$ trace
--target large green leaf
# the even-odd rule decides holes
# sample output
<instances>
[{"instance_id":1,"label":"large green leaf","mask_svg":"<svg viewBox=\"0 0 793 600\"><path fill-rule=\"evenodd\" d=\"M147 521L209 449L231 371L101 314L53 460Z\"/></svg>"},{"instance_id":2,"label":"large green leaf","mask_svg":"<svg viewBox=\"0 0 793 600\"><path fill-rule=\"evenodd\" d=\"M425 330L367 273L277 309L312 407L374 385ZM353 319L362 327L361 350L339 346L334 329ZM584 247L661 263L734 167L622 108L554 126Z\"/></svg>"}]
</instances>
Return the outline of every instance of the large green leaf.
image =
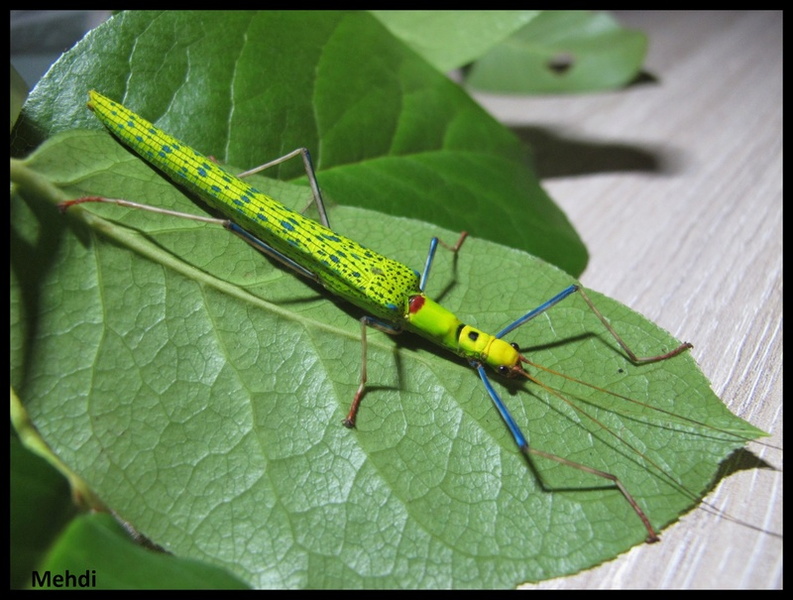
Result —
<instances>
[{"instance_id":1,"label":"large green leaf","mask_svg":"<svg viewBox=\"0 0 793 600\"><path fill-rule=\"evenodd\" d=\"M35 425L52 448L121 518L173 553L224 567L254 587L505 587L573 572L599 563L643 541L646 531L621 495L599 479L549 461L534 461L546 490L520 455L476 376L463 362L414 337L369 333L369 386L355 432L340 426L357 385L360 367L360 313L274 265L222 228L111 206L77 208L64 218L53 206L58 199L89 194L131 197L197 213L201 209L104 133L72 132L55 138L27 161L11 165L17 193L12 198L12 379ZM642 367L632 366L580 299L575 296L511 335L535 361L669 412L663 413L538 372L538 376L601 422L608 431L534 383L497 381L496 386L535 447L618 475L659 530L693 504L686 489L698 495L713 483L720 462L747 438L762 434L727 411L688 355ZM457 257L439 253L428 291L466 320L492 332L571 283L568 275L520 251L470 238ZM335 229L409 265L421 266L430 235L453 241L457 233L361 209L338 207L329 214ZM640 355L676 346L677 341L623 306L593 293L593 298ZM278 197L293 199L290 189L278 187Z\"/></svg>"},{"instance_id":2,"label":"large green leaf","mask_svg":"<svg viewBox=\"0 0 793 600\"><path fill-rule=\"evenodd\" d=\"M13 141L18 156L54 133L77 128L102 128L85 107L87 90L95 89L127 106L185 142L228 163L250 168L305 145L313 153L322 187L330 200L339 204L368 208L392 215L413 217L532 252L576 275L583 270L587 255L574 229L538 184L520 140L477 105L465 92L416 55L369 14L297 12L247 13L168 12L164 13L122 13L95 30L58 61L31 94ZM278 169L278 178L296 179L304 175L298 160Z\"/></svg>"}]
</instances>

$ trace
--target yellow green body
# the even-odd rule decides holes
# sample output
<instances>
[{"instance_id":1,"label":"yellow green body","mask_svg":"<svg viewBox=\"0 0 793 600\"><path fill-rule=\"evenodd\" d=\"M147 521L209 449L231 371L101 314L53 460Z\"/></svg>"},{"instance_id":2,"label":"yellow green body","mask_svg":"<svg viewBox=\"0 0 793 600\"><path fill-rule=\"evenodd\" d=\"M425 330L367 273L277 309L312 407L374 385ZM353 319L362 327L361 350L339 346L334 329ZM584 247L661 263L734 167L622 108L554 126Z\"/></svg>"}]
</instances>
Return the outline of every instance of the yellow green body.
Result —
<instances>
[{"instance_id":1,"label":"yellow green body","mask_svg":"<svg viewBox=\"0 0 793 600\"><path fill-rule=\"evenodd\" d=\"M200 153L172 137L128 109L95 91L90 91L89 107L106 127L121 141L149 163L168 175L174 182L197 195L213 209L280 254L287 257L314 275L326 289L358 306L396 329L408 329L465 358L488 364L497 369L514 367L519 361L519 354L509 343L464 324L452 313L427 297L421 290L419 273L399 262L379 254L290 209L224 169Z\"/></svg>"}]
</instances>

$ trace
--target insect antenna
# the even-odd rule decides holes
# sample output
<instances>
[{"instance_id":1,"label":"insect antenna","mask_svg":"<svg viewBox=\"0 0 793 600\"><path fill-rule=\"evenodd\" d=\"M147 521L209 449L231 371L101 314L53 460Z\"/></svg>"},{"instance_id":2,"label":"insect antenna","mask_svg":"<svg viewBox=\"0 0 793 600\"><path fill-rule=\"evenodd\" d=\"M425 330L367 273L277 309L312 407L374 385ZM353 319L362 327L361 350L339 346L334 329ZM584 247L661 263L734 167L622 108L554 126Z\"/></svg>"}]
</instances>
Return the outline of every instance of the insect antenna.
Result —
<instances>
[{"instance_id":1,"label":"insect antenna","mask_svg":"<svg viewBox=\"0 0 793 600\"><path fill-rule=\"evenodd\" d=\"M701 503L700 509L757 531L781 538L780 534L769 531L740 519L699 498L700 496L688 488L675 476L619 434L567 397L561 392L542 381L527 371L519 364L512 369L511 374L524 377L558 399L562 401L577 413L596 425L601 430L610 435L660 473L669 484L692 500ZM539 370L613 397L642 408L650 410L671 418L681 424L707 429L715 434L721 434L741 442L753 441L728 430L717 427L692 418L680 415L668 410L645 403L630 397L579 379L534 362L520 354L520 362ZM755 442L774 449L778 447L762 442Z\"/></svg>"}]
</instances>

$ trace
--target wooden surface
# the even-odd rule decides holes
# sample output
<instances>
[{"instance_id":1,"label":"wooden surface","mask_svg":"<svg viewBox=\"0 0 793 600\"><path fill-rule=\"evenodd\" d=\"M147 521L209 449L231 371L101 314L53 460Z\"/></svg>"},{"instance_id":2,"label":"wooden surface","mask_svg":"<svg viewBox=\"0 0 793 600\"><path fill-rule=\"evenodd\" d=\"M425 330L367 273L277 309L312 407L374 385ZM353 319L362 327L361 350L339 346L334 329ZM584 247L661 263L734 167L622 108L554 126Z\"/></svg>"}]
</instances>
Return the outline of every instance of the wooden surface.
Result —
<instances>
[{"instance_id":1,"label":"wooden surface","mask_svg":"<svg viewBox=\"0 0 793 600\"><path fill-rule=\"evenodd\" d=\"M618 92L561 97L522 98L476 95L489 111L533 145L546 189L562 206L588 246L592 257L581 282L634 308L684 340L694 343L693 355L712 382L714 390L735 413L772 434L769 443L782 447L782 171L782 14L742 12L617 12L621 24L645 30L651 41L645 70L655 79ZM636 548L613 561L581 574L526 587L542 588L782 588L782 540L696 509L663 533L661 544ZM782 451L750 443L750 451L776 468L754 468L729 476L707 500L736 517L770 531L782 533Z\"/></svg>"}]
</instances>

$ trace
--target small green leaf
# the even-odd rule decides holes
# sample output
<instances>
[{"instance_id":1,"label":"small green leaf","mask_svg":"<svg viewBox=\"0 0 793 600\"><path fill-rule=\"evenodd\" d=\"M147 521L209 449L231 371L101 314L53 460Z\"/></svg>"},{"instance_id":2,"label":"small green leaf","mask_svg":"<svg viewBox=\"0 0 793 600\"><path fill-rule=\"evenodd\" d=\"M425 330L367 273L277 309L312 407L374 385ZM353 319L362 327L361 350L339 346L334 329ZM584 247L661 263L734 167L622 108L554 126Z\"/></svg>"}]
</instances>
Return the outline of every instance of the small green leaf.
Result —
<instances>
[{"instance_id":1,"label":"small green leaf","mask_svg":"<svg viewBox=\"0 0 793 600\"><path fill-rule=\"evenodd\" d=\"M389 30L443 73L463 66L477 59L494 45L502 41L536 17L541 11L423 11L395 11L371 11Z\"/></svg>"},{"instance_id":2,"label":"small green leaf","mask_svg":"<svg viewBox=\"0 0 793 600\"><path fill-rule=\"evenodd\" d=\"M75 508L71 502L69 486L64 478L43 459L25 448L18 438L12 435L10 447L10 520L10 587L16 589L29 585L32 570L36 567L41 557L51 546L53 539L75 514Z\"/></svg>"},{"instance_id":3,"label":"small green leaf","mask_svg":"<svg viewBox=\"0 0 793 600\"><path fill-rule=\"evenodd\" d=\"M26 162L13 164L12 231L12 381L38 430L54 450L124 521L174 554L221 566L255 587L508 587L570 573L601 563L642 542L647 533L624 498L600 479L544 459L526 465L476 376L462 361L415 337L368 333L368 387L355 432L340 426L360 377L360 312L276 266L224 229L113 206L90 206L59 215L55 200L87 194L133 197L183 211L202 210L105 134L75 131L52 140ZM633 366L578 297L573 297L509 335L532 360L642 403L638 404L539 371L535 375L562 397L535 383L497 380L495 385L534 447L618 475L660 531L714 484L721 462L746 440L763 434L726 411L689 355L642 367ZM457 256L439 252L428 291L471 324L493 332L570 284L571 277L523 252L470 238ZM419 222L339 206L329 213L334 229L408 265L421 266L432 234L452 242L458 234ZM625 307L593 293L593 300L640 355L672 348L679 342ZM565 397L597 421L573 409ZM269 191L266 179L255 185Z\"/></svg>"},{"instance_id":4,"label":"small green leaf","mask_svg":"<svg viewBox=\"0 0 793 600\"><path fill-rule=\"evenodd\" d=\"M247 589L243 583L223 570L195 560L182 559L146 549L132 543L127 532L109 515L103 514L83 515L74 520L59 538L44 562L36 568L28 587L107 589ZM60 575L63 580L54 579Z\"/></svg>"},{"instance_id":5,"label":"small green leaf","mask_svg":"<svg viewBox=\"0 0 793 600\"><path fill-rule=\"evenodd\" d=\"M610 89L625 86L636 78L642 66L647 48L647 37L641 32L621 28L608 14L583 11L543 11L540 15L503 43L495 47L474 63L466 78L467 84L476 89L515 93L548 93L579 92Z\"/></svg>"}]
</instances>

